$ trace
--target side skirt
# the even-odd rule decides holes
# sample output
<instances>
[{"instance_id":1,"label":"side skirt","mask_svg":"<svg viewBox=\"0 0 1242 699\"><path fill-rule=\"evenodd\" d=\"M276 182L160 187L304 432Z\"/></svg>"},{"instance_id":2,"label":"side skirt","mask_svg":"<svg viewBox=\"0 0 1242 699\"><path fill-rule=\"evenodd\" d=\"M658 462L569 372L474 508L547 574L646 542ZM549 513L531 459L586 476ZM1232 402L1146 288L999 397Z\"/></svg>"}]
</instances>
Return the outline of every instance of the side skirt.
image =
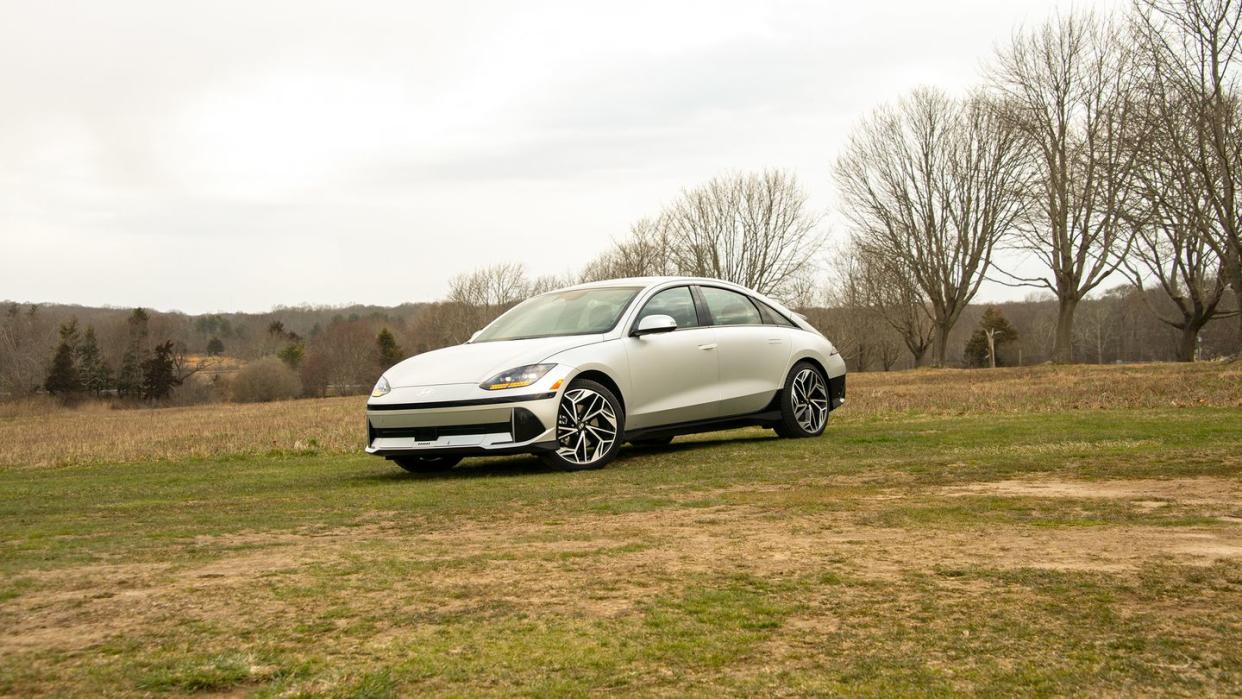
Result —
<instances>
[{"instance_id":1,"label":"side skirt","mask_svg":"<svg viewBox=\"0 0 1242 699\"><path fill-rule=\"evenodd\" d=\"M746 415L695 421L639 429L625 430L624 441L669 437L690 434L734 429L751 426L773 426L781 419L780 410L766 410Z\"/></svg>"}]
</instances>

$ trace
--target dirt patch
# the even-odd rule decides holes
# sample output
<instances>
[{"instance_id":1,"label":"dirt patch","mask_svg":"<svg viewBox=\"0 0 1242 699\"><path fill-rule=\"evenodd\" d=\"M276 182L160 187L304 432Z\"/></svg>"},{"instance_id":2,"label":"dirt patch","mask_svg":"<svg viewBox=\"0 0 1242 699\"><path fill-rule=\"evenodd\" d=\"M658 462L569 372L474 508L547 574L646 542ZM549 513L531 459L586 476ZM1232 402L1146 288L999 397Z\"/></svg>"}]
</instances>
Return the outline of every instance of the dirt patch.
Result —
<instances>
[{"instance_id":1,"label":"dirt patch","mask_svg":"<svg viewBox=\"0 0 1242 699\"><path fill-rule=\"evenodd\" d=\"M1023 479L970 484L945 489L945 493L951 495L988 494L1031 497L1101 499L1127 499L1142 507L1152 508L1171 503L1190 505L1242 505L1242 483L1222 478L1202 477L1182 479L1145 479L1092 481L1078 480Z\"/></svg>"}]
</instances>

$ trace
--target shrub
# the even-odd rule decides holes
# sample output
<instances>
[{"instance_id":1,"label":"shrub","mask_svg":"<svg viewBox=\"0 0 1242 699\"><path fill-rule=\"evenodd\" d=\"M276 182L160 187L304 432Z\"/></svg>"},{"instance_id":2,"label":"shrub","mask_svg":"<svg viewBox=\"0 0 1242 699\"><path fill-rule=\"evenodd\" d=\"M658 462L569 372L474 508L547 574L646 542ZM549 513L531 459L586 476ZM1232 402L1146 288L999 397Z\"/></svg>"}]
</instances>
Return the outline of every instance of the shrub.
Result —
<instances>
[{"instance_id":1,"label":"shrub","mask_svg":"<svg viewBox=\"0 0 1242 699\"><path fill-rule=\"evenodd\" d=\"M232 399L236 402L264 402L289 399L299 396L302 391L302 384L299 375L275 357L267 357L248 364L240 370L233 380L231 388Z\"/></svg>"},{"instance_id":2,"label":"shrub","mask_svg":"<svg viewBox=\"0 0 1242 699\"><path fill-rule=\"evenodd\" d=\"M186 406L216 403L226 400L230 397L231 387L227 381L221 380L218 375L208 376L197 374L190 377L180 386L174 390L165 404L171 406Z\"/></svg>"}]
</instances>

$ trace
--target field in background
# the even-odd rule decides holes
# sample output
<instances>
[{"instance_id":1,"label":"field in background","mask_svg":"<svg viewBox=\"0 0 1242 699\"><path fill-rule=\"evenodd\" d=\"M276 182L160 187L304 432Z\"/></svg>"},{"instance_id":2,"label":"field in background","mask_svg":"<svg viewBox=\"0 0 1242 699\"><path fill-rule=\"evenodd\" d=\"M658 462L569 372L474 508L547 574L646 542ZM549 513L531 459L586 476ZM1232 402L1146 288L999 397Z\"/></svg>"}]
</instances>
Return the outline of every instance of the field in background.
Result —
<instances>
[{"instance_id":1,"label":"field in background","mask_svg":"<svg viewBox=\"0 0 1242 699\"><path fill-rule=\"evenodd\" d=\"M820 440L780 441L758 428L677 440L668 450L627 450L606 470L571 474L547 471L531 458L472 459L443 477L414 477L358 452L363 398L145 411L82 410L0 416L0 604L0 695L47 693L134 695L215 692L277 696L499 695L840 693L849 694L1238 694L1242 687L1242 367L1239 363L914 372L850 376L849 402Z\"/></svg>"},{"instance_id":2,"label":"field in background","mask_svg":"<svg viewBox=\"0 0 1242 699\"><path fill-rule=\"evenodd\" d=\"M114 410L101 403L66 410L49 401L0 407L0 468L234 456L358 452L363 446L365 397L293 400L276 404L223 404L153 410ZM1242 363L1214 363L1055 367L1050 365L992 370L928 370L851 374L848 379L849 407L834 414L832 420L845 423L865 419L903 419L906 415L1011 414L1101 409L1161 408L1192 406L1242 407Z\"/></svg>"}]
</instances>

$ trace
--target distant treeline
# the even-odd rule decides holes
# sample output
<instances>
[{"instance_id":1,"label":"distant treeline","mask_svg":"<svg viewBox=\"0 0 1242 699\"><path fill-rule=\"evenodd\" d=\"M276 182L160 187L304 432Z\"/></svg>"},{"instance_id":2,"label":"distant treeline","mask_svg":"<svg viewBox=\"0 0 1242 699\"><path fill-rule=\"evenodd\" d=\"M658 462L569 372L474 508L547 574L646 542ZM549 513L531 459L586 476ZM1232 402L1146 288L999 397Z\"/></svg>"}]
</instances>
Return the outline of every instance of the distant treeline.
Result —
<instances>
[{"instance_id":1,"label":"distant treeline","mask_svg":"<svg viewBox=\"0 0 1242 699\"><path fill-rule=\"evenodd\" d=\"M189 403L231 399L254 400L367 392L382 370L404 357L460 342L548 280L528 280L519 266L502 266L461 275L453 281L452 300L395 306L280 307L264 313L218 313L195 315L144 310L5 303L0 318L0 396L11 398L50 391L72 396L95 396L132 402ZM1173 361L1179 358L1180 332L1159 320L1152 306L1171 303L1158 292L1121 286L1083 302L1075 328L1075 361L1086 363ZM950 338L949 366L989 365L991 348L981 339L1000 320L1006 327L993 337L998 365L1036 364L1051 359L1058 309L1054 298L967 307ZM915 359L901 333L868 307L816 307L798 309L839 346L852 371L879 371L915 367ZM1211 358L1239 353L1233 325L1214 321L1201 333L1198 358ZM923 348L930 347L930 330Z\"/></svg>"},{"instance_id":2,"label":"distant treeline","mask_svg":"<svg viewBox=\"0 0 1242 699\"><path fill-rule=\"evenodd\" d=\"M99 396L128 401L191 403L230 398L257 399L356 393L368 391L381 371L405 356L463 341L476 329L476 320L496 314L453 302L408 304L392 308L357 306L338 308L278 308L266 313L218 313L193 315L175 312L6 302L0 316L0 397L13 398L47 391L69 397ZM248 376L243 366L268 357L280 361L261 366L282 368L285 376ZM230 385L238 379L270 386L261 390Z\"/></svg>"}]
</instances>

